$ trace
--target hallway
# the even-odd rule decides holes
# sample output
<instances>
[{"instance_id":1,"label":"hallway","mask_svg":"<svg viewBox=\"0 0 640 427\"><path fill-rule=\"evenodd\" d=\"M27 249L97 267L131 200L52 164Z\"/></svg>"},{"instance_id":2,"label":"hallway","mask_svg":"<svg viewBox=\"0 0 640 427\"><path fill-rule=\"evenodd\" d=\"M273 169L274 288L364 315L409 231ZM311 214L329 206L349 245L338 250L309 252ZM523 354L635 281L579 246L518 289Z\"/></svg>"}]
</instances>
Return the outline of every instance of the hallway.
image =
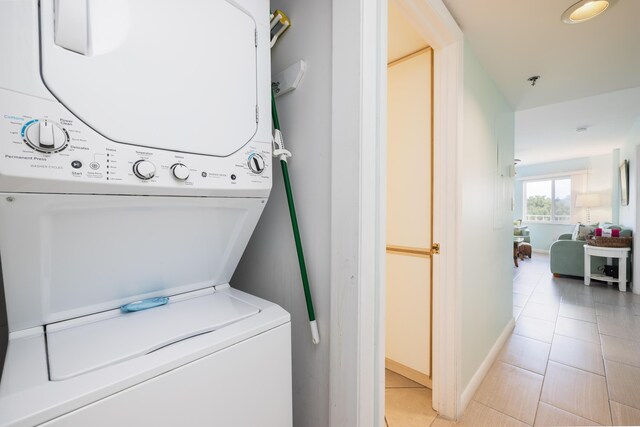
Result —
<instances>
[{"instance_id":1,"label":"hallway","mask_svg":"<svg viewBox=\"0 0 640 427\"><path fill-rule=\"evenodd\" d=\"M460 422L456 424L437 418L433 426L461 425L466 426L502 426L612 425L640 425L640 296L621 292L598 281L587 288L580 279L555 278L549 273L549 256L534 253L533 258L520 262L520 267L514 271L514 316L517 320L515 329L473 399Z\"/></svg>"}]
</instances>

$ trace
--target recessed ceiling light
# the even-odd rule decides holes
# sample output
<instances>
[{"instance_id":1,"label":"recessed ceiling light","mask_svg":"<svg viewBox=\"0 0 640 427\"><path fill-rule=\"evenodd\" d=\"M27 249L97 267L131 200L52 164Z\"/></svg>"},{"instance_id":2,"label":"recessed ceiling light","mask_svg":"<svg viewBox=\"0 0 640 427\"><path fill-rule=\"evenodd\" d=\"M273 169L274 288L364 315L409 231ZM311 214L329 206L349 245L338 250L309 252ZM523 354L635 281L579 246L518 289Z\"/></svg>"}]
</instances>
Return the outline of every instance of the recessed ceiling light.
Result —
<instances>
[{"instance_id":1,"label":"recessed ceiling light","mask_svg":"<svg viewBox=\"0 0 640 427\"><path fill-rule=\"evenodd\" d=\"M603 13L607 8L613 4L616 0L581 0L573 5L564 12L562 16L563 22L570 24L581 23L589 20Z\"/></svg>"}]
</instances>

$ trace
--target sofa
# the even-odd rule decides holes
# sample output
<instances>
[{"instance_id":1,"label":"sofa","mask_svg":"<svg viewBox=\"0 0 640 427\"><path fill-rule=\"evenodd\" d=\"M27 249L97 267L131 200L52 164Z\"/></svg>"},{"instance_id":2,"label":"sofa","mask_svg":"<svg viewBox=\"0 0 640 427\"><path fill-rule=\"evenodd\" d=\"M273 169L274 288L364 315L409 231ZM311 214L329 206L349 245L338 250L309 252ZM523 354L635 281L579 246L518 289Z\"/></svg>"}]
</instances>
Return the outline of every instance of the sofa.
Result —
<instances>
[{"instance_id":1,"label":"sofa","mask_svg":"<svg viewBox=\"0 0 640 427\"><path fill-rule=\"evenodd\" d=\"M570 233L559 235L558 240L551 245L550 252L550 268L554 276L569 276L584 277L584 246L587 242L583 240L573 240L573 235ZM594 273L602 273L602 265L606 265L606 258L598 257L591 257L591 271ZM611 224L600 224L599 227L612 229L615 228L620 229L620 237L631 237L633 233L631 229ZM631 262L627 262L627 277L631 278ZM613 259L614 265L617 265L617 260Z\"/></svg>"}]
</instances>

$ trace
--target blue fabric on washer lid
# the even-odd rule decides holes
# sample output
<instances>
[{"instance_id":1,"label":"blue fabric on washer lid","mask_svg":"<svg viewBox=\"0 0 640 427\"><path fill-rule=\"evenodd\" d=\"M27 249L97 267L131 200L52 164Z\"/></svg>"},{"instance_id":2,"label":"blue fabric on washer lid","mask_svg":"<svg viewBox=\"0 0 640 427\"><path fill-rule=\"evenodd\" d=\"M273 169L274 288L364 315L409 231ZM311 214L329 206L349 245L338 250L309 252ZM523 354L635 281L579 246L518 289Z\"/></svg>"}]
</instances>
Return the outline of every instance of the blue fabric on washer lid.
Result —
<instances>
[{"instance_id":1,"label":"blue fabric on washer lid","mask_svg":"<svg viewBox=\"0 0 640 427\"><path fill-rule=\"evenodd\" d=\"M121 311L126 313L131 312L135 312L149 309L167 304L169 301L169 297L157 297L153 298L150 298L125 304L120 307Z\"/></svg>"}]
</instances>

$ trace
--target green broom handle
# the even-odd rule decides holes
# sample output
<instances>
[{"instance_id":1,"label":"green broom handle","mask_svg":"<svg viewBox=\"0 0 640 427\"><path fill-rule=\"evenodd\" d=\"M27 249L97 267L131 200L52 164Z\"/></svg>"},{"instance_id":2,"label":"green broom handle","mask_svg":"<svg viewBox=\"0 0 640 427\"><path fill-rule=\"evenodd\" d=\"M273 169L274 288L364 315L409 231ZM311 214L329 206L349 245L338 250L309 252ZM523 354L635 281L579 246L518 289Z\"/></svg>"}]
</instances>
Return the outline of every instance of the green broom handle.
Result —
<instances>
[{"instance_id":1,"label":"green broom handle","mask_svg":"<svg viewBox=\"0 0 640 427\"><path fill-rule=\"evenodd\" d=\"M292 227L294 236L300 270L303 286L310 325L314 344L318 344L320 340L315 315L312 297L308 278L307 271L299 229L293 194L289 174L287 161L285 156L281 156L280 160L287 198ZM280 131L280 125L274 96L272 92L272 117L274 128Z\"/></svg>"}]
</instances>

